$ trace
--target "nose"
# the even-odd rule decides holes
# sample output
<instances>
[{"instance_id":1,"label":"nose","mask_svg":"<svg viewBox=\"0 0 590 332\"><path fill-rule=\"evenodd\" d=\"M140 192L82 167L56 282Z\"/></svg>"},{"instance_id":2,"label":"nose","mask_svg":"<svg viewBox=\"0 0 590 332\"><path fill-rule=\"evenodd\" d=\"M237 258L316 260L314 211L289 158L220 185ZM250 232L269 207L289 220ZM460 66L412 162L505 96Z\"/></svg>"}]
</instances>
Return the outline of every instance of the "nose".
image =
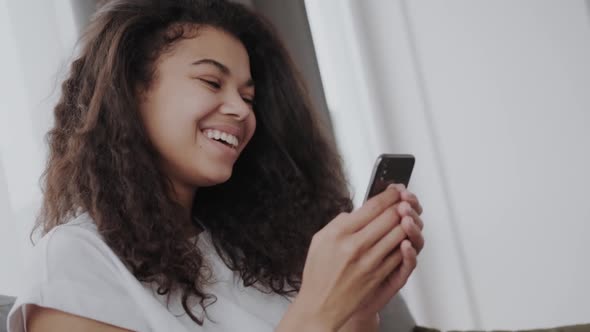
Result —
<instances>
[{"instance_id":1,"label":"nose","mask_svg":"<svg viewBox=\"0 0 590 332\"><path fill-rule=\"evenodd\" d=\"M221 107L221 113L227 115L234 117L236 120L241 121L247 118L252 111L250 105L243 100L239 93L235 93L228 97Z\"/></svg>"}]
</instances>

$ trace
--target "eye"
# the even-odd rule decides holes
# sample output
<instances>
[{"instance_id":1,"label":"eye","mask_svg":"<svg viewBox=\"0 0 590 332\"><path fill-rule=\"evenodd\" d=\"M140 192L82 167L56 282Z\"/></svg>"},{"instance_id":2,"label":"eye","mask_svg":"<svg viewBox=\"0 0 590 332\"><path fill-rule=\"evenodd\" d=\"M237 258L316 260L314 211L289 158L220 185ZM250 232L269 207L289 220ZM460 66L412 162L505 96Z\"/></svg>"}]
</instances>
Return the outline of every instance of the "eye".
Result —
<instances>
[{"instance_id":1,"label":"eye","mask_svg":"<svg viewBox=\"0 0 590 332\"><path fill-rule=\"evenodd\" d=\"M201 81L205 83L211 87L216 89L220 89L221 88L221 84L217 83L217 82L204 79L200 79Z\"/></svg>"},{"instance_id":2,"label":"eye","mask_svg":"<svg viewBox=\"0 0 590 332\"><path fill-rule=\"evenodd\" d=\"M254 100L249 98L244 98L244 97L242 98L244 102L250 105L253 105L254 104Z\"/></svg>"}]
</instances>

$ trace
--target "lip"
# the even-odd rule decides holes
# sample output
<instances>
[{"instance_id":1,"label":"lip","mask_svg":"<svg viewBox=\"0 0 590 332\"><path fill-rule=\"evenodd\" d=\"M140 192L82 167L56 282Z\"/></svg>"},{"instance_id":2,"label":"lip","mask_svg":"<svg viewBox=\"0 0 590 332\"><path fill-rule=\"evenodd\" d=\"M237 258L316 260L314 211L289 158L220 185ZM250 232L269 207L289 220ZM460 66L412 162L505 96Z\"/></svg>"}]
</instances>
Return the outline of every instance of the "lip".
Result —
<instances>
[{"instance_id":1,"label":"lip","mask_svg":"<svg viewBox=\"0 0 590 332\"><path fill-rule=\"evenodd\" d=\"M242 127L228 124L223 124L219 123L221 124L211 124L205 125L199 128L202 132L208 129L213 130L217 130L223 132L225 132L234 136L238 139L238 148L242 143L243 141L244 131Z\"/></svg>"}]
</instances>

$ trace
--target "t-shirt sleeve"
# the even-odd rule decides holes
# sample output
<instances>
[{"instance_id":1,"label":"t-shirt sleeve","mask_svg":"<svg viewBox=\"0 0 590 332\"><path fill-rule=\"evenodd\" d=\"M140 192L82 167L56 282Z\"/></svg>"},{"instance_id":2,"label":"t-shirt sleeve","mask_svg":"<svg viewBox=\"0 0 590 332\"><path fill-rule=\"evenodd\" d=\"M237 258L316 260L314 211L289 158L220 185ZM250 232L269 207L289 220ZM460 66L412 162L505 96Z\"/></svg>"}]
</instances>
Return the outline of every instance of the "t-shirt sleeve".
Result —
<instances>
[{"instance_id":1,"label":"t-shirt sleeve","mask_svg":"<svg viewBox=\"0 0 590 332\"><path fill-rule=\"evenodd\" d=\"M148 329L129 293L123 265L96 233L80 227L65 225L56 228L42 238L35 247L28 271L24 277L26 288L18 297L8 317L8 332L26 331L25 325L28 305L32 304L95 320L123 328L138 331L144 331Z\"/></svg>"}]
</instances>

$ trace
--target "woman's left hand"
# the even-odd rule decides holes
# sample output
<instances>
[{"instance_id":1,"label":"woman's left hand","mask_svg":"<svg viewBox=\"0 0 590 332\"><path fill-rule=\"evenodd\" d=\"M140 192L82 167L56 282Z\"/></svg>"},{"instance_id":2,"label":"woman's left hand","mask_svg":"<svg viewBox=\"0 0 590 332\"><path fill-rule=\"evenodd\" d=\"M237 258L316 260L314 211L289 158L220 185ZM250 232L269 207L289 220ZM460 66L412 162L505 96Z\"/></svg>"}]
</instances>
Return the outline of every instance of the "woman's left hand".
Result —
<instances>
[{"instance_id":1,"label":"woman's left hand","mask_svg":"<svg viewBox=\"0 0 590 332\"><path fill-rule=\"evenodd\" d=\"M416 251L418 255L423 248L425 243L422 233L425 224L421 218L421 214L423 213L423 209L416 195L406 189L404 185L400 184L398 189L400 190L402 202L398 206L398 211L402 217L401 222L403 230L405 231L412 246ZM407 217L411 218L411 220L404 221Z\"/></svg>"},{"instance_id":2,"label":"woman's left hand","mask_svg":"<svg viewBox=\"0 0 590 332\"><path fill-rule=\"evenodd\" d=\"M421 216L423 209L416 195L406 189L403 184L399 184L397 189L400 191L402 202L397 205L398 212L401 218L401 225L407 237L398 250L402 250L403 261L400 267L392 273L376 293L374 297L364 306L362 310L356 312L340 330L340 332L365 331L378 331L379 325L379 319L378 310L384 306L405 284L416 265L416 257L423 248L425 242L422 234L422 230L424 226Z\"/></svg>"}]
</instances>

